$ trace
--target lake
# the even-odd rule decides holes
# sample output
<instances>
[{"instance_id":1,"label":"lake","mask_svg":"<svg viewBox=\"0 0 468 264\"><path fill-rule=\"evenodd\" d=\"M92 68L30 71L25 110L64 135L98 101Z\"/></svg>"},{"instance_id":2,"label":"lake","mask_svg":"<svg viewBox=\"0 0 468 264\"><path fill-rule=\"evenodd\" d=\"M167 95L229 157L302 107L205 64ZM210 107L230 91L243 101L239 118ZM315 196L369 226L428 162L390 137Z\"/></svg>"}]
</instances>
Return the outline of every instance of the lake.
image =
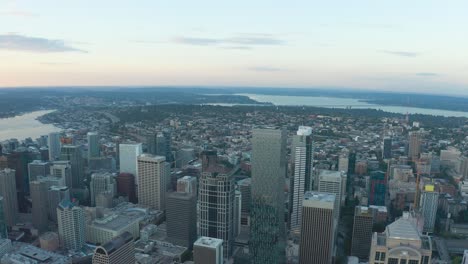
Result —
<instances>
[{"instance_id":1,"label":"lake","mask_svg":"<svg viewBox=\"0 0 468 264\"><path fill-rule=\"evenodd\" d=\"M61 129L50 124L43 124L36 119L43 115L53 112L55 110L42 110L40 111L36 111L9 118L0 118L0 141L1 141L13 138L20 140L30 137L33 139L39 138L42 135L46 135L51 132L56 132L61 130Z\"/></svg>"},{"instance_id":2,"label":"lake","mask_svg":"<svg viewBox=\"0 0 468 264\"><path fill-rule=\"evenodd\" d=\"M373 109L377 109L388 112L404 114L408 113L411 114L415 114L436 115L450 117L468 117L468 112L421 108L401 106L391 106L371 104L366 102L361 101L358 99L346 98L324 97L302 96L286 96L274 95L252 94L236 94L239 95L243 95L259 102L269 102L275 105L292 106L309 106L333 108L345 108L349 107L354 108Z\"/></svg>"}]
</instances>

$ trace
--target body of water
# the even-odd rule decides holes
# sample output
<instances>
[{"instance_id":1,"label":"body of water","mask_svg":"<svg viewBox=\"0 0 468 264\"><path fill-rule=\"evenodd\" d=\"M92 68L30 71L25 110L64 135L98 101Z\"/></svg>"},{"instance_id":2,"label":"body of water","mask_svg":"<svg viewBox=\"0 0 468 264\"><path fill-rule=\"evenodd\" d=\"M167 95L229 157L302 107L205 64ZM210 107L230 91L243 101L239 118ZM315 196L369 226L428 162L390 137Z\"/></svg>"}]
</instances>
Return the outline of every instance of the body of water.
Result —
<instances>
[{"instance_id":1,"label":"body of water","mask_svg":"<svg viewBox=\"0 0 468 264\"><path fill-rule=\"evenodd\" d=\"M371 104L366 102L361 101L358 99L346 98L324 97L300 96L287 96L273 95L251 94L237 94L239 95L243 95L259 102L269 102L275 105L294 106L309 106L335 108L345 108L349 107L353 108L376 109L388 112L404 114L408 113L411 114L415 114L436 115L450 117L468 117L468 112L452 111L448 110L430 109L413 107L399 106L391 106Z\"/></svg>"},{"instance_id":2,"label":"body of water","mask_svg":"<svg viewBox=\"0 0 468 264\"><path fill-rule=\"evenodd\" d=\"M13 138L20 140L30 137L33 139L39 138L42 135L46 135L51 132L61 131L61 129L50 124L43 124L36 119L39 117L54 111L55 110L42 110L40 111L36 111L21 115L9 118L4 118L0 119L0 141L1 141Z\"/></svg>"}]
</instances>

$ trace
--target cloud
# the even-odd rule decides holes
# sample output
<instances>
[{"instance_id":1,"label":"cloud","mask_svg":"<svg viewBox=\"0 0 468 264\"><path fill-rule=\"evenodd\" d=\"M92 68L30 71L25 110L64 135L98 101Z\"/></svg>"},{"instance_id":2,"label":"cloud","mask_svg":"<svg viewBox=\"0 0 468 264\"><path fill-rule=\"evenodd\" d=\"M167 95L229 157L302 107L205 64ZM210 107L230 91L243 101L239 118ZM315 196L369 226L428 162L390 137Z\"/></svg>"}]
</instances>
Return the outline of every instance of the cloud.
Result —
<instances>
[{"instance_id":1,"label":"cloud","mask_svg":"<svg viewBox=\"0 0 468 264\"><path fill-rule=\"evenodd\" d=\"M34 13L23 11L2 11L4 12L0 12L0 16L8 16L25 17L36 17L40 15Z\"/></svg>"},{"instance_id":2,"label":"cloud","mask_svg":"<svg viewBox=\"0 0 468 264\"><path fill-rule=\"evenodd\" d=\"M248 69L252 71L265 72L275 72L282 71L283 69L275 67L265 66L255 66L257 67L252 67Z\"/></svg>"},{"instance_id":3,"label":"cloud","mask_svg":"<svg viewBox=\"0 0 468 264\"><path fill-rule=\"evenodd\" d=\"M75 63L67 62L42 62L40 63L41 65L56 66L71 65Z\"/></svg>"},{"instance_id":4,"label":"cloud","mask_svg":"<svg viewBox=\"0 0 468 264\"><path fill-rule=\"evenodd\" d=\"M176 37L171 40L176 43L190 45L206 46L211 45L230 45L230 47L236 47L239 49L246 49L251 48L248 46L273 45L283 45L287 43L283 40L279 39L267 34L241 34L235 37L225 38L209 38L187 37Z\"/></svg>"},{"instance_id":5,"label":"cloud","mask_svg":"<svg viewBox=\"0 0 468 264\"><path fill-rule=\"evenodd\" d=\"M417 76L427 77L431 77L438 76L439 74L431 72L419 72L421 73L416 73Z\"/></svg>"},{"instance_id":6,"label":"cloud","mask_svg":"<svg viewBox=\"0 0 468 264\"><path fill-rule=\"evenodd\" d=\"M393 55L405 57L415 57L420 55L420 54L416 52L402 51L384 50L379 50L379 52L388 54Z\"/></svg>"},{"instance_id":7,"label":"cloud","mask_svg":"<svg viewBox=\"0 0 468 264\"><path fill-rule=\"evenodd\" d=\"M173 39L174 42L182 44L195 45L203 45L201 46L217 44L222 43L222 40L218 39L206 38L184 37L177 37Z\"/></svg>"},{"instance_id":8,"label":"cloud","mask_svg":"<svg viewBox=\"0 0 468 264\"><path fill-rule=\"evenodd\" d=\"M21 51L25 51L41 53L60 52L82 52L86 53L86 51L78 49L68 45L62 40L49 39L38 37L32 37L10 33L8 34L0 35L0 49L12 50Z\"/></svg>"},{"instance_id":9,"label":"cloud","mask_svg":"<svg viewBox=\"0 0 468 264\"><path fill-rule=\"evenodd\" d=\"M241 50L251 50L252 48L248 46L227 46L225 47L221 47L225 49Z\"/></svg>"},{"instance_id":10,"label":"cloud","mask_svg":"<svg viewBox=\"0 0 468 264\"><path fill-rule=\"evenodd\" d=\"M245 37L238 37L226 39L224 40L226 43L230 43L244 45L282 45L286 43L282 40L271 37L265 36L247 36Z\"/></svg>"}]
</instances>

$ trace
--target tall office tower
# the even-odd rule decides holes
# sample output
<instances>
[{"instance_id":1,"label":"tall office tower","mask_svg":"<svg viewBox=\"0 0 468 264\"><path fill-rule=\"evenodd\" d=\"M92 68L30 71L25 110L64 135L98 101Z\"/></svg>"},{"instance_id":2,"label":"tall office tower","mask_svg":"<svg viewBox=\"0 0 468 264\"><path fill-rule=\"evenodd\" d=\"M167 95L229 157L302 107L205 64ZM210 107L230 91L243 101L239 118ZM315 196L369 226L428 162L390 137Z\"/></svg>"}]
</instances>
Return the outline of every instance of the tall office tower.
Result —
<instances>
[{"instance_id":1,"label":"tall office tower","mask_svg":"<svg viewBox=\"0 0 468 264\"><path fill-rule=\"evenodd\" d=\"M234 207L233 220L233 235L235 239L238 235L239 235L241 227L241 213L242 199L242 195L240 191L236 190L235 193Z\"/></svg>"},{"instance_id":2,"label":"tall office tower","mask_svg":"<svg viewBox=\"0 0 468 264\"><path fill-rule=\"evenodd\" d=\"M48 218L55 223L57 223L57 208L61 201L66 200L70 200L70 195L69 188L65 186L50 186L47 192L48 215Z\"/></svg>"},{"instance_id":3,"label":"tall office tower","mask_svg":"<svg viewBox=\"0 0 468 264\"><path fill-rule=\"evenodd\" d=\"M286 171L286 130L282 129L254 129L252 141L252 188L251 193L252 197L250 235L250 246L249 250L251 263L260 264L285 263L285 232L284 213L285 209L284 202L284 190Z\"/></svg>"},{"instance_id":4,"label":"tall office tower","mask_svg":"<svg viewBox=\"0 0 468 264\"><path fill-rule=\"evenodd\" d=\"M33 181L37 179L38 176L46 176L50 174L50 163L39 160L35 160L28 164L28 169L29 181Z\"/></svg>"},{"instance_id":5,"label":"tall office tower","mask_svg":"<svg viewBox=\"0 0 468 264\"><path fill-rule=\"evenodd\" d=\"M89 132L87 133L88 151L88 160L93 159L91 158L96 158L100 156L100 152L99 135L97 132Z\"/></svg>"},{"instance_id":6,"label":"tall office tower","mask_svg":"<svg viewBox=\"0 0 468 264\"><path fill-rule=\"evenodd\" d=\"M63 200L57 208L58 229L60 242L62 247L66 249L73 250L78 250L82 248L85 242L85 215L83 209L73 203L69 200Z\"/></svg>"},{"instance_id":7,"label":"tall office tower","mask_svg":"<svg viewBox=\"0 0 468 264\"><path fill-rule=\"evenodd\" d=\"M349 161L347 175L351 175L355 173L356 163L356 153L354 152L350 152L349 155Z\"/></svg>"},{"instance_id":8,"label":"tall office tower","mask_svg":"<svg viewBox=\"0 0 468 264\"><path fill-rule=\"evenodd\" d=\"M312 190L312 173L313 165L312 142L312 127L300 126L296 134L293 138L291 150L291 154L293 166L293 170L290 188L291 191L290 196L291 211L290 228L292 232L299 232L301 223L302 211L302 204L304 192Z\"/></svg>"},{"instance_id":9,"label":"tall office tower","mask_svg":"<svg viewBox=\"0 0 468 264\"><path fill-rule=\"evenodd\" d=\"M81 189L84 184L83 179L84 181L84 167L82 153L80 146L72 145L63 145L61 148L61 154L60 159L63 161L69 161L71 166L72 184L72 188Z\"/></svg>"},{"instance_id":10,"label":"tall office tower","mask_svg":"<svg viewBox=\"0 0 468 264\"><path fill-rule=\"evenodd\" d=\"M91 176L90 188L91 196L91 206L96 206L96 198L100 193L108 191L110 192L112 196L116 196L115 195L117 191L117 185L114 177L115 176L110 173L106 172L102 172L104 173L93 173Z\"/></svg>"},{"instance_id":11,"label":"tall office tower","mask_svg":"<svg viewBox=\"0 0 468 264\"><path fill-rule=\"evenodd\" d=\"M8 155L8 162L9 168L15 169L15 173L17 188L20 194L19 194L18 198L22 200L25 195L29 194L29 185L28 164L31 162L39 158L39 153L31 151L27 148L23 147L17 147L12 153ZM25 204L24 201L20 201L20 205ZM24 209L23 207L19 209Z\"/></svg>"},{"instance_id":12,"label":"tall office tower","mask_svg":"<svg viewBox=\"0 0 468 264\"><path fill-rule=\"evenodd\" d=\"M177 180L177 189L176 187L177 192L179 192L192 193L196 195L198 194L197 185L197 179L196 177L188 176L183 176L183 177Z\"/></svg>"},{"instance_id":13,"label":"tall office tower","mask_svg":"<svg viewBox=\"0 0 468 264\"><path fill-rule=\"evenodd\" d=\"M57 178L60 178L62 183L61 185L68 186L71 190L72 186L72 170L70 161L55 161L51 163L50 170L50 175Z\"/></svg>"},{"instance_id":14,"label":"tall office tower","mask_svg":"<svg viewBox=\"0 0 468 264\"><path fill-rule=\"evenodd\" d=\"M183 148L178 151L177 150L176 159L176 166L177 168L181 168L186 165L189 164L190 161L194 160L195 156L195 150L192 148Z\"/></svg>"},{"instance_id":15,"label":"tall office tower","mask_svg":"<svg viewBox=\"0 0 468 264\"><path fill-rule=\"evenodd\" d=\"M171 148L171 134L170 130L166 129L165 129L161 132L155 133L148 136L147 138L148 152L154 155L163 156L165 156L168 162L172 162L173 160Z\"/></svg>"},{"instance_id":16,"label":"tall office tower","mask_svg":"<svg viewBox=\"0 0 468 264\"><path fill-rule=\"evenodd\" d=\"M351 251L351 255L357 257L361 260L367 260L369 256L370 247L372 239L372 230L374 221L373 217L373 213L368 207L360 206L356 206L355 209L353 229Z\"/></svg>"},{"instance_id":17,"label":"tall office tower","mask_svg":"<svg viewBox=\"0 0 468 264\"><path fill-rule=\"evenodd\" d=\"M137 203L136 193L135 186L135 177L133 174L127 173L120 173L117 177L116 179L117 183L117 194L121 196L125 196L127 197L129 202L133 203Z\"/></svg>"},{"instance_id":18,"label":"tall office tower","mask_svg":"<svg viewBox=\"0 0 468 264\"><path fill-rule=\"evenodd\" d=\"M197 237L197 201L196 194L188 192L169 192L167 195L166 214L167 232L168 242L191 249Z\"/></svg>"},{"instance_id":19,"label":"tall office tower","mask_svg":"<svg viewBox=\"0 0 468 264\"><path fill-rule=\"evenodd\" d=\"M464 156L463 156L459 158L460 168L460 170L459 170L462 177L464 177L464 179L468 179L468 157Z\"/></svg>"},{"instance_id":20,"label":"tall office tower","mask_svg":"<svg viewBox=\"0 0 468 264\"><path fill-rule=\"evenodd\" d=\"M1 195L0 197L0 239L8 239L8 236L6 219L4 207L4 199Z\"/></svg>"},{"instance_id":21,"label":"tall office tower","mask_svg":"<svg viewBox=\"0 0 468 264\"><path fill-rule=\"evenodd\" d=\"M51 132L53 133L49 133L48 138L49 159L50 161L54 161L59 159L60 157L61 150L60 135L61 137L60 133L56 132Z\"/></svg>"},{"instance_id":22,"label":"tall office tower","mask_svg":"<svg viewBox=\"0 0 468 264\"><path fill-rule=\"evenodd\" d=\"M3 198L3 206L5 217L6 224L10 227L15 226L18 214L18 205L16 189L16 185L15 170L7 169L3 169L5 170L0 170L0 194Z\"/></svg>"},{"instance_id":23,"label":"tall office tower","mask_svg":"<svg viewBox=\"0 0 468 264\"><path fill-rule=\"evenodd\" d=\"M349 166L349 154L346 150L346 152L344 152L339 155L338 164L338 171L342 172L347 173Z\"/></svg>"},{"instance_id":24,"label":"tall office tower","mask_svg":"<svg viewBox=\"0 0 468 264\"><path fill-rule=\"evenodd\" d=\"M167 185L166 180L167 179L166 174L167 174L165 162L165 157L161 156L155 156L151 154L143 154L137 157L138 166L137 166L139 182L138 187L138 198L139 204L145 205L157 210L165 211L166 189Z\"/></svg>"},{"instance_id":25,"label":"tall office tower","mask_svg":"<svg viewBox=\"0 0 468 264\"><path fill-rule=\"evenodd\" d=\"M419 156L421 152L422 136L423 135L419 132L417 131L413 131L409 133L409 139L408 152L408 156L413 162L418 160Z\"/></svg>"},{"instance_id":26,"label":"tall office tower","mask_svg":"<svg viewBox=\"0 0 468 264\"><path fill-rule=\"evenodd\" d=\"M194 244L193 248L194 248L193 252L194 262L196 264L224 264L223 251L223 240L209 237L200 237Z\"/></svg>"},{"instance_id":27,"label":"tall office tower","mask_svg":"<svg viewBox=\"0 0 468 264\"><path fill-rule=\"evenodd\" d=\"M198 236L202 236L223 239L224 255L228 259L232 254L234 240L233 231L235 188L235 184L233 174L235 173L235 169L223 165L218 162L216 154L214 156L210 150L208 153L202 152L202 158L208 154L210 162L202 172L199 182L199 212L198 216L199 228Z\"/></svg>"},{"instance_id":28,"label":"tall office tower","mask_svg":"<svg viewBox=\"0 0 468 264\"><path fill-rule=\"evenodd\" d=\"M125 232L120 235L115 237L108 242L100 246L96 247L92 259L92 264L123 264L134 263L136 262L135 255L135 250L132 233Z\"/></svg>"},{"instance_id":29,"label":"tall office tower","mask_svg":"<svg viewBox=\"0 0 468 264\"><path fill-rule=\"evenodd\" d=\"M143 153L142 149L142 145L143 144L140 143L136 144L120 144L119 147L119 157L120 169L120 173L129 173L134 175L135 177L135 184L138 185L137 164L137 157Z\"/></svg>"},{"instance_id":30,"label":"tall office tower","mask_svg":"<svg viewBox=\"0 0 468 264\"><path fill-rule=\"evenodd\" d=\"M392 138L390 137L384 137L383 142L382 155L383 159L390 159L392 156Z\"/></svg>"},{"instance_id":31,"label":"tall office tower","mask_svg":"<svg viewBox=\"0 0 468 264\"><path fill-rule=\"evenodd\" d=\"M164 149L165 151L164 156L166 157L166 161L170 163L174 162L173 161L172 148L172 139L171 130L166 128L167 129L163 129L162 134L162 135L164 139L163 144L165 145Z\"/></svg>"},{"instance_id":32,"label":"tall office tower","mask_svg":"<svg viewBox=\"0 0 468 264\"><path fill-rule=\"evenodd\" d=\"M250 224L250 215L251 193L251 178L248 178L238 181L237 186L238 184L238 189L241 193L241 221L241 225L245 226L249 226Z\"/></svg>"},{"instance_id":33,"label":"tall office tower","mask_svg":"<svg viewBox=\"0 0 468 264\"><path fill-rule=\"evenodd\" d=\"M47 181L39 179L30 182L30 191L32 202L32 220L33 226L41 232L46 230L48 225L48 194L47 192L49 187Z\"/></svg>"},{"instance_id":34,"label":"tall office tower","mask_svg":"<svg viewBox=\"0 0 468 264\"><path fill-rule=\"evenodd\" d=\"M303 212L299 253L299 264L331 264L334 252L334 245L335 239L337 218L335 215L335 203L336 196L330 193L312 192L307 192L304 194L303 207Z\"/></svg>"},{"instance_id":35,"label":"tall office tower","mask_svg":"<svg viewBox=\"0 0 468 264\"><path fill-rule=\"evenodd\" d=\"M369 205L373 205L384 206L386 205L385 201L386 201L387 188L387 184L385 172L381 171L373 171L370 176L370 180L369 201Z\"/></svg>"},{"instance_id":36,"label":"tall office tower","mask_svg":"<svg viewBox=\"0 0 468 264\"><path fill-rule=\"evenodd\" d=\"M341 202L345 195L343 192L343 186L346 185L345 182L346 178L344 172L325 170L321 170L319 174L319 183L318 190L319 192L330 193L335 194L336 197L335 202L335 214L338 218L340 214Z\"/></svg>"},{"instance_id":37,"label":"tall office tower","mask_svg":"<svg viewBox=\"0 0 468 264\"><path fill-rule=\"evenodd\" d=\"M439 193L434 191L434 185L426 185L424 190L421 195L421 199L420 204L421 212L424 218L424 223L423 230L424 232L433 233L434 231L435 222L437 213Z\"/></svg>"}]
</instances>

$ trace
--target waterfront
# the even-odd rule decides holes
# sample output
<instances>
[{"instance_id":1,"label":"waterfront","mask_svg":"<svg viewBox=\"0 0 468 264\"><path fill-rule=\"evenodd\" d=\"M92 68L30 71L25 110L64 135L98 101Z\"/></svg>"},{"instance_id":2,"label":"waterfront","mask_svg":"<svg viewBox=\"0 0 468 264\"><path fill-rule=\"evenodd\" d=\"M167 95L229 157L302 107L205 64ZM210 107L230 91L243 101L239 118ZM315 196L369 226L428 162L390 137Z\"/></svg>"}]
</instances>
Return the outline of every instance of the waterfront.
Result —
<instances>
[{"instance_id":1,"label":"waterfront","mask_svg":"<svg viewBox=\"0 0 468 264\"><path fill-rule=\"evenodd\" d=\"M54 125L48 124L44 124L37 120L37 118L44 115L52 112L56 110L42 110L28 113L13 117L0 119L0 141L1 141L13 138L20 140L30 137L34 140L42 135L46 135L51 132L62 130Z\"/></svg>"}]
</instances>

